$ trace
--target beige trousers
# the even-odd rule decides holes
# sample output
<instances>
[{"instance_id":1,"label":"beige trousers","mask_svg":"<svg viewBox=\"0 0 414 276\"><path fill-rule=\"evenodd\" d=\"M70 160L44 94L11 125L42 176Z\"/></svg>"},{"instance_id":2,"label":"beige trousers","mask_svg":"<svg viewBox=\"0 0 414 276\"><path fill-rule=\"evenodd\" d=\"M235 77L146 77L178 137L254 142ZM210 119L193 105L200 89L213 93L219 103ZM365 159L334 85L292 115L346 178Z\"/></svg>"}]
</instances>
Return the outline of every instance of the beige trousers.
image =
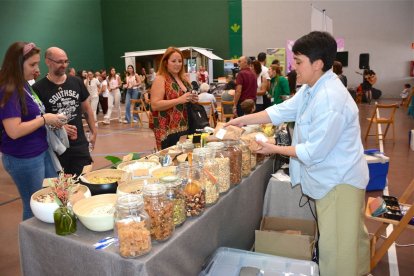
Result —
<instances>
[{"instance_id":1,"label":"beige trousers","mask_svg":"<svg viewBox=\"0 0 414 276\"><path fill-rule=\"evenodd\" d=\"M346 184L341 184L332 189L326 196L319 200L316 200L316 207L318 219L318 225L320 233L319 246L319 267L321 276L337 276L341 275L348 276L358 276L367 274L370 269L370 258L369 237L364 223L365 191Z\"/></svg>"}]
</instances>

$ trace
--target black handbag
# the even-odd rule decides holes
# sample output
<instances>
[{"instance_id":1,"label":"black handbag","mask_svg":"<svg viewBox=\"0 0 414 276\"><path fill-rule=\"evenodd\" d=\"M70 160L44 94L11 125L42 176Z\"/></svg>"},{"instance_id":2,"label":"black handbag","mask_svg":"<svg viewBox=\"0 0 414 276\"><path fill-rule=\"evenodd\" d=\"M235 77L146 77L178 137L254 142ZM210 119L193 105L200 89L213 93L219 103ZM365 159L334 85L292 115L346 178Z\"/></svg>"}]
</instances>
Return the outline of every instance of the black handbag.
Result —
<instances>
[{"instance_id":1,"label":"black handbag","mask_svg":"<svg viewBox=\"0 0 414 276\"><path fill-rule=\"evenodd\" d=\"M209 119L205 110L204 107L195 103L187 103L188 125L189 123L189 134L199 132L207 126L209 126Z\"/></svg>"}]
</instances>

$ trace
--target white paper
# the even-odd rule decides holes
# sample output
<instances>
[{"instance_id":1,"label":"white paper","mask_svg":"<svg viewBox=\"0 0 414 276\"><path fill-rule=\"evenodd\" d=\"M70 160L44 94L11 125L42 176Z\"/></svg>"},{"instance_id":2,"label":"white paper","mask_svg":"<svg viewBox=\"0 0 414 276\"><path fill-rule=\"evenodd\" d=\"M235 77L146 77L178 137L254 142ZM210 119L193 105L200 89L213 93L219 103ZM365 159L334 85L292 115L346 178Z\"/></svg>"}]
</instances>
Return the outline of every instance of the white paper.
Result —
<instances>
[{"instance_id":1,"label":"white paper","mask_svg":"<svg viewBox=\"0 0 414 276\"><path fill-rule=\"evenodd\" d=\"M221 129L217 132L215 136L219 139L222 140L224 137L227 131L228 130L226 130L223 128Z\"/></svg>"}]
</instances>

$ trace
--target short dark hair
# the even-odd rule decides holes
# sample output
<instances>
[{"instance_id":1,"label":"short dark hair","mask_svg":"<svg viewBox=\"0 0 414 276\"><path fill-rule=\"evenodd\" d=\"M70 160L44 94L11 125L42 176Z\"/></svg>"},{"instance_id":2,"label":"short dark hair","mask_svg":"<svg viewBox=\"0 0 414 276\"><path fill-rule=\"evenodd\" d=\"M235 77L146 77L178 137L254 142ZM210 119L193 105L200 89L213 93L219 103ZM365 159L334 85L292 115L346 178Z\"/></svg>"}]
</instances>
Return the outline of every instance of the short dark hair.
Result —
<instances>
[{"instance_id":1,"label":"short dark hair","mask_svg":"<svg viewBox=\"0 0 414 276\"><path fill-rule=\"evenodd\" d=\"M257 60L260 62L262 62L266 60L266 53L262 52L260 52L257 57Z\"/></svg>"},{"instance_id":2,"label":"short dark hair","mask_svg":"<svg viewBox=\"0 0 414 276\"><path fill-rule=\"evenodd\" d=\"M404 88L410 88L412 86L408 83L407 82L404 86L406 87Z\"/></svg>"},{"instance_id":3,"label":"short dark hair","mask_svg":"<svg viewBox=\"0 0 414 276\"><path fill-rule=\"evenodd\" d=\"M308 57L311 63L319 59L324 63L322 70L325 72L331 68L336 57L337 49L337 44L334 38L327 32L314 31L298 39L294 44L292 48L293 53L297 55L299 54L304 55Z\"/></svg>"}]
</instances>

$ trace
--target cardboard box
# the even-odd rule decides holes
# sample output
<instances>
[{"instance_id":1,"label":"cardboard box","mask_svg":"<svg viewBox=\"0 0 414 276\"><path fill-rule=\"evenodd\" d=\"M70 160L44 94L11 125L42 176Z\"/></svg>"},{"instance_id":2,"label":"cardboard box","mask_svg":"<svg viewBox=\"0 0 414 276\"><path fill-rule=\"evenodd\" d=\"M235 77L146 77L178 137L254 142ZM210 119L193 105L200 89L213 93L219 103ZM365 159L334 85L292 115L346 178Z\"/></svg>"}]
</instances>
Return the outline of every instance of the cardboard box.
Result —
<instances>
[{"instance_id":1,"label":"cardboard box","mask_svg":"<svg viewBox=\"0 0 414 276\"><path fill-rule=\"evenodd\" d=\"M261 222L260 230L255 230L255 251L258 252L297 259L308 260L312 260L312 256L314 247L314 243L317 231L316 230L316 222L312 220L306 220L289 218L275 217L264 217ZM302 234L281 232L288 230L292 232L300 231Z\"/></svg>"},{"instance_id":2,"label":"cardboard box","mask_svg":"<svg viewBox=\"0 0 414 276\"><path fill-rule=\"evenodd\" d=\"M366 189L367 191L382 190L386 187L387 177L389 166L389 158L385 156L380 154L370 155L365 154L365 158L368 164L369 170L369 175L370 179Z\"/></svg>"}]
</instances>

